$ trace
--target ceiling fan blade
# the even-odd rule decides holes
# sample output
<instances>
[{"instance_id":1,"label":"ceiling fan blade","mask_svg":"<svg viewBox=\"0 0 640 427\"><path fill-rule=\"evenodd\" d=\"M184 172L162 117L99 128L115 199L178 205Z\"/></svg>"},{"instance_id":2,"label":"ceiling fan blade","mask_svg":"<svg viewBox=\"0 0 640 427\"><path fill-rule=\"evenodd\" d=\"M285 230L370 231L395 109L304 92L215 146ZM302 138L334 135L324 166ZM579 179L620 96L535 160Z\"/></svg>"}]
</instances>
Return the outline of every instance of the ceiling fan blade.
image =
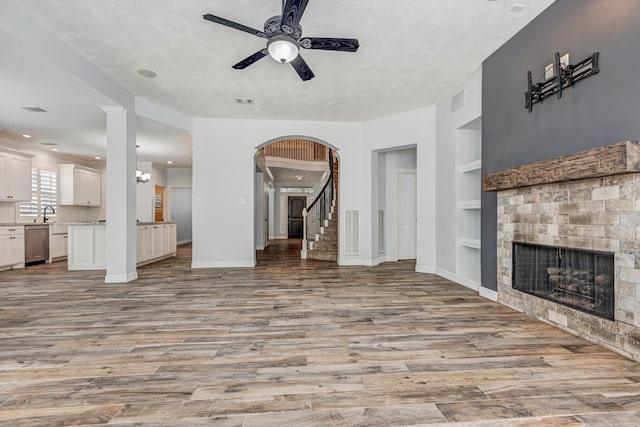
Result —
<instances>
[{"instance_id":1,"label":"ceiling fan blade","mask_svg":"<svg viewBox=\"0 0 640 427\"><path fill-rule=\"evenodd\" d=\"M248 57L244 59L238 63L232 66L232 68L237 69L244 69L268 55L268 53L267 49L263 49L259 51Z\"/></svg>"},{"instance_id":2,"label":"ceiling fan blade","mask_svg":"<svg viewBox=\"0 0 640 427\"><path fill-rule=\"evenodd\" d=\"M264 38L268 38L268 36L261 31L252 28L229 20L210 14L206 14L202 16L206 20L223 25L229 27L242 31L246 32L253 35Z\"/></svg>"},{"instance_id":3,"label":"ceiling fan blade","mask_svg":"<svg viewBox=\"0 0 640 427\"><path fill-rule=\"evenodd\" d=\"M292 34L297 28L304 12L309 0L286 0L283 5L282 17L281 26L285 34Z\"/></svg>"},{"instance_id":4,"label":"ceiling fan blade","mask_svg":"<svg viewBox=\"0 0 640 427\"><path fill-rule=\"evenodd\" d=\"M307 64L299 54L295 59L291 61L291 64L302 80L305 81L310 80L315 77L315 76Z\"/></svg>"},{"instance_id":5,"label":"ceiling fan blade","mask_svg":"<svg viewBox=\"0 0 640 427\"><path fill-rule=\"evenodd\" d=\"M359 47L358 39L344 38L327 38L305 37L299 40L300 46L307 49L313 49L337 51L350 52L356 52Z\"/></svg>"}]
</instances>

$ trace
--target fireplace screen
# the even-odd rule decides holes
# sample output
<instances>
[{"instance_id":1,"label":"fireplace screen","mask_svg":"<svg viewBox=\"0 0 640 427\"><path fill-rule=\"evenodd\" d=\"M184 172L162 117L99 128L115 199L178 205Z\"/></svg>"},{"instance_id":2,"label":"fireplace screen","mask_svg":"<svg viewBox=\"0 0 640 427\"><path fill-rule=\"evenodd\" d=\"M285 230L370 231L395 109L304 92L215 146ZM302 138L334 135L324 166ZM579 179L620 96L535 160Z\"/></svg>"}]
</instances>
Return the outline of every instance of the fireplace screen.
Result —
<instances>
[{"instance_id":1,"label":"fireplace screen","mask_svg":"<svg viewBox=\"0 0 640 427\"><path fill-rule=\"evenodd\" d=\"M614 316L614 280L613 276L614 266L614 258L612 253L608 253L517 243L513 244L513 254L512 287L516 290L534 295L592 314L608 319L613 320Z\"/></svg>"}]
</instances>

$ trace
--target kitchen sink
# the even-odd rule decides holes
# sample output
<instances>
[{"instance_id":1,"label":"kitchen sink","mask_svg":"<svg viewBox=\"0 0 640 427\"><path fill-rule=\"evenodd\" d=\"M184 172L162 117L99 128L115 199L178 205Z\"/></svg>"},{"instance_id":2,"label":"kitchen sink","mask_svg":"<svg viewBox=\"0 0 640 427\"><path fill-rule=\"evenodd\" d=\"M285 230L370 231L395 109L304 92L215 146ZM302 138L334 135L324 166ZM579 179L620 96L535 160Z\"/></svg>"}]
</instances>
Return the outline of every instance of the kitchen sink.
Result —
<instances>
[{"instance_id":1,"label":"kitchen sink","mask_svg":"<svg viewBox=\"0 0 640 427\"><path fill-rule=\"evenodd\" d=\"M51 223L50 222L49 227L50 234L67 234L68 232L68 224L66 223Z\"/></svg>"}]
</instances>

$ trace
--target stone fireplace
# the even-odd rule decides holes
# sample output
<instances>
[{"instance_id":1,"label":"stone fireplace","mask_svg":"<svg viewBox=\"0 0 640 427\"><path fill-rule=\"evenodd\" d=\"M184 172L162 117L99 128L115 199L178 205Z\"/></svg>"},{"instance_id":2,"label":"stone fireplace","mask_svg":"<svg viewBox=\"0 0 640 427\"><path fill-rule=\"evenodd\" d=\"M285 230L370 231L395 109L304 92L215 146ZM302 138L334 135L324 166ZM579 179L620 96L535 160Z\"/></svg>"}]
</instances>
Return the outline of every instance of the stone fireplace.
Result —
<instances>
[{"instance_id":1,"label":"stone fireplace","mask_svg":"<svg viewBox=\"0 0 640 427\"><path fill-rule=\"evenodd\" d=\"M614 320L614 253L571 249L560 247L514 242L512 253L512 288L518 291L537 296L609 320Z\"/></svg>"},{"instance_id":2,"label":"stone fireplace","mask_svg":"<svg viewBox=\"0 0 640 427\"><path fill-rule=\"evenodd\" d=\"M609 146L485 175L483 179L483 191L498 191L497 244L498 276L498 301L506 305L610 348L640 362L640 144L626 141ZM596 254L590 261L580 261L577 266L568 267L564 264L538 266L521 260L514 267L514 254L518 251L525 255L535 254L542 261L553 264L554 250ZM608 280L613 287L609 302L601 293ZM613 260L611 273L603 270L607 256ZM533 247L552 248L548 251L531 252ZM525 283L537 275L535 286ZM604 316L598 310L611 313Z\"/></svg>"}]
</instances>

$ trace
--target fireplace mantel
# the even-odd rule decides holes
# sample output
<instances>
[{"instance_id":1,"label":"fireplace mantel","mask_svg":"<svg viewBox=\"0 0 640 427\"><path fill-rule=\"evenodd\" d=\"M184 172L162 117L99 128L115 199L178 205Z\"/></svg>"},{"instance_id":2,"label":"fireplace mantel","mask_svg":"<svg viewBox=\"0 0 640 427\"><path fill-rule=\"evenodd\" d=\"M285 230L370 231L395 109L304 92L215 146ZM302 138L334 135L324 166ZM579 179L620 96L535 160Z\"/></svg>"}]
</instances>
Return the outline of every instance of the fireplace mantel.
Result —
<instances>
[{"instance_id":1,"label":"fireplace mantel","mask_svg":"<svg viewBox=\"0 0 640 427\"><path fill-rule=\"evenodd\" d=\"M623 141L618 143L573 154L528 164L505 170L483 175L482 191L499 191L525 187L584 179L605 177L609 176L640 172L640 143L633 141Z\"/></svg>"}]
</instances>

